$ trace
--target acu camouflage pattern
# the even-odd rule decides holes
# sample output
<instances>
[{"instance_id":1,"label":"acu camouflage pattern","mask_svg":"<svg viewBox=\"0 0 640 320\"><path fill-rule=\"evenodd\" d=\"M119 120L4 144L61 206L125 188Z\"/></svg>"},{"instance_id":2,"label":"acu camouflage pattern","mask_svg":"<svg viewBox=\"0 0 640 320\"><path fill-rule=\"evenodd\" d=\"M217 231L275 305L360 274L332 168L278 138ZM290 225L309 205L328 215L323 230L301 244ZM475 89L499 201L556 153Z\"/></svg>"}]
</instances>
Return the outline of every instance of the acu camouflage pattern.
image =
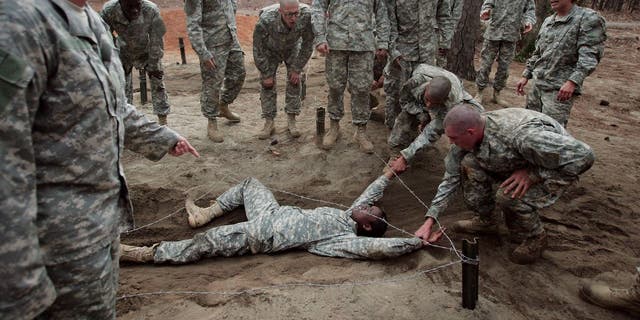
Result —
<instances>
[{"instance_id":1,"label":"acu camouflage pattern","mask_svg":"<svg viewBox=\"0 0 640 320\"><path fill-rule=\"evenodd\" d=\"M262 117L270 119L275 118L277 111L277 94L275 82L276 71L280 63L284 62L287 68L285 108L285 112L289 114L300 114L302 86L306 85L303 80L297 85L292 85L288 80L291 72L299 73L304 78L302 72L313 51L314 32L311 22L311 10L307 4L299 4L299 16L293 29L289 29L283 22L279 11L279 4L275 4L261 10L253 35L253 52L254 60L263 80L272 77L275 85L271 88L261 87L261 93L260 97L262 108Z\"/></svg>"},{"instance_id":2,"label":"acu camouflage pattern","mask_svg":"<svg viewBox=\"0 0 640 320\"><path fill-rule=\"evenodd\" d=\"M523 29L526 24L535 25L536 20L535 11L535 0L517 0L513 1L499 0L485 0L480 11L490 10L490 17L489 24L484 34L484 38L483 47L481 52L480 67L477 74L476 83L479 89L483 89L488 86L489 76L493 62L497 59L498 65L493 87L496 91L500 91L505 87L509 74L509 66L515 54L517 40L520 40Z\"/></svg>"},{"instance_id":3,"label":"acu camouflage pattern","mask_svg":"<svg viewBox=\"0 0 640 320\"><path fill-rule=\"evenodd\" d=\"M464 0L450 0L451 4L451 15L449 19L447 19L447 25L445 30L451 30L451 35L447 39L447 35L438 29L440 37L440 47L443 48L450 49L453 37L457 28L458 23L462 15L462 11L464 3ZM445 68L448 62L446 55L444 56L438 54L436 57L436 62L439 67Z\"/></svg>"},{"instance_id":4,"label":"acu camouflage pattern","mask_svg":"<svg viewBox=\"0 0 640 320\"><path fill-rule=\"evenodd\" d=\"M385 105L385 122L388 128L392 129L396 117L400 111L399 95L402 84L409 79L416 66L421 63L426 63L432 65L436 64L437 48L446 46L447 40L449 45L454 31L451 24L451 0L426 1L418 0L387 0L390 24L389 51L389 61L386 68L384 87L386 96ZM395 62L400 56L404 60L400 63Z\"/></svg>"},{"instance_id":5,"label":"acu camouflage pattern","mask_svg":"<svg viewBox=\"0 0 640 320\"><path fill-rule=\"evenodd\" d=\"M211 120L219 115L218 104L231 104L237 97L244 83L246 72L244 65L244 56L238 40L235 14L238 4L233 0L185 0L184 8L187 16L187 26L188 34L192 47L199 57L201 73L203 83L201 97L201 107L203 115ZM203 62L209 60L213 57L217 68L208 71Z\"/></svg>"},{"instance_id":6,"label":"acu camouflage pattern","mask_svg":"<svg viewBox=\"0 0 640 320\"><path fill-rule=\"evenodd\" d=\"M154 258L155 263L184 263L193 262L205 257L228 256L262 253L272 253L296 248L305 249L311 253L324 256L360 259L381 259L399 256L420 249L422 244L419 238L382 238L360 237L356 235L356 223L351 217L351 209L362 204L372 205L374 201L380 199L389 181L386 177L381 176L371 184L347 211L326 207L321 207L314 209L304 209L288 206L280 206L270 191L256 179L249 178L224 193L217 200L224 212L229 212L243 204L248 220L242 223L213 228L203 233L195 235L193 239L179 241L163 242L157 247Z\"/></svg>"},{"instance_id":7,"label":"acu camouflage pattern","mask_svg":"<svg viewBox=\"0 0 640 320\"><path fill-rule=\"evenodd\" d=\"M66 18L71 15L65 11L63 0L4 1L0 7L0 92L0 217L3 222L0 228L0 244L1 278L0 319L31 319L49 307L47 318L79 318L106 319L115 317L116 263L109 263L113 246L117 247L119 220L131 226L133 218L120 157L125 146L154 160L160 159L179 140L176 133L151 121L126 102L122 67L110 34L98 14L88 7L84 8L91 30ZM92 291L94 282L103 280L104 295ZM100 271L88 264L104 266ZM111 280L103 278L109 275L114 276ZM56 309L68 312L57 314ZM85 270L76 274L71 270Z\"/></svg>"},{"instance_id":8,"label":"acu camouflage pattern","mask_svg":"<svg viewBox=\"0 0 640 320\"><path fill-rule=\"evenodd\" d=\"M324 43L328 43L330 50L353 51L373 51L377 49L388 49L389 35L389 18L384 0L362 0L358 1L346 0L312 0L312 20L315 37L314 46Z\"/></svg>"},{"instance_id":9,"label":"acu camouflage pattern","mask_svg":"<svg viewBox=\"0 0 640 320\"><path fill-rule=\"evenodd\" d=\"M329 52L325 60L326 77L329 88L327 111L331 120L340 120L344 115L344 92L348 83L348 88L351 98L351 103L352 123L358 125L366 125L370 116L369 93L373 79L372 71L374 63L374 52L346 51L333 50Z\"/></svg>"},{"instance_id":10,"label":"acu camouflage pattern","mask_svg":"<svg viewBox=\"0 0 640 320\"><path fill-rule=\"evenodd\" d=\"M400 99L402 110L395 122L388 139L389 146L393 148L409 146L400 152L407 161L411 161L416 152L438 140L444 132L442 123L448 111L457 104L467 102L477 107L479 111L483 111L482 106L475 102L470 95L465 91L462 83L456 75L442 68L426 64L422 64L416 67L411 78L402 87ZM433 106L429 110L425 110L424 92L430 80L438 76L445 76L451 83L451 90L447 99L442 106ZM424 129L412 143L418 123L428 123Z\"/></svg>"},{"instance_id":11,"label":"acu camouflage pattern","mask_svg":"<svg viewBox=\"0 0 640 320\"><path fill-rule=\"evenodd\" d=\"M486 120L483 142L472 152L464 151L453 144L445 160L445 174L426 216L436 218L444 211L460 185L462 185L465 201L470 208L486 220L491 219L496 202L503 212L508 227L517 240L539 234L543 230L536 210L552 205L572 183L578 180L578 176L590 168L595 158L593 151L588 145L572 137L561 124L544 114L516 107L483 113ZM505 180L516 170L528 168L530 177L537 183L531 187L522 199L512 199L500 189L494 192L495 186Z\"/></svg>"},{"instance_id":12,"label":"acu camouflage pattern","mask_svg":"<svg viewBox=\"0 0 640 320\"><path fill-rule=\"evenodd\" d=\"M556 95L561 86L568 80L576 83L575 94L580 94L583 80L594 71L604 52L604 43L607 37L605 20L596 12L590 9L581 7L574 4L568 16L560 17L554 14L546 18L541 27L536 42L536 47L531 57L527 60L526 67L522 76L528 79L534 78L536 87L542 92L549 91L555 91ZM549 99L544 100L530 95L526 107L538 111L543 110L539 106L544 105ZM545 105L544 109L549 110L556 109L551 105ZM550 115L563 113L563 110L554 110ZM566 112L565 118L569 117L570 107ZM562 122L562 117L557 120Z\"/></svg>"},{"instance_id":13,"label":"acu camouflage pattern","mask_svg":"<svg viewBox=\"0 0 640 320\"><path fill-rule=\"evenodd\" d=\"M126 95L129 102L133 104L133 89L132 72L133 66L139 70L154 71L162 71L163 39L166 29L158 8L153 2L142 0L141 14L135 21L130 21L125 17L118 0L111 0L104 4L100 15L113 31L117 33L117 45L120 51L120 57L125 71L126 87ZM158 78L149 75L154 114L163 115L170 113L170 107L162 75Z\"/></svg>"}]
</instances>

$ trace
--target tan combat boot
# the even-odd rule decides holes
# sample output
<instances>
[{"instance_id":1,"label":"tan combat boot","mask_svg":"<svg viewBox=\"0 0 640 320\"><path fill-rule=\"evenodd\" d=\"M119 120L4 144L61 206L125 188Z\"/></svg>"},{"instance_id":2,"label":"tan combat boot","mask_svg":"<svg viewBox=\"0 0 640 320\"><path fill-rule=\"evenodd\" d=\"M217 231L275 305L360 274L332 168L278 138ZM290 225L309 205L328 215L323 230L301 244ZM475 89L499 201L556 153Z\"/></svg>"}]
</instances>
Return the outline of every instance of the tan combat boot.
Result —
<instances>
[{"instance_id":1,"label":"tan combat boot","mask_svg":"<svg viewBox=\"0 0 640 320\"><path fill-rule=\"evenodd\" d=\"M158 123L163 126L166 126L167 124L167 115L158 115Z\"/></svg>"},{"instance_id":2,"label":"tan combat boot","mask_svg":"<svg viewBox=\"0 0 640 320\"><path fill-rule=\"evenodd\" d=\"M193 228L197 228L201 226L206 224L215 218L223 215L224 213L220 205L216 202L211 206L206 208L202 208L196 205L191 198L187 198L185 202L185 206L188 216L188 221L189 225Z\"/></svg>"},{"instance_id":3,"label":"tan combat boot","mask_svg":"<svg viewBox=\"0 0 640 320\"><path fill-rule=\"evenodd\" d=\"M150 247L145 246L141 247L120 244L120 261L143 263L153 262L154 258L155 250L158 245L159 244L155 244Z\"/></svg>"},{"instance_id":4,"label":"tan combat boot","mask_svg":"<svg viewBox=\"0 0 640 320\"><path fill-rule=\"evenodd\" d=\"M216 143L220 143L224 141L221 131L218 130L217 124L217 120L215 119L208 119L208 126L207 128L208 138L212 141Z\"/></svg>"},{"instance_id":5,"label":"tan combat boot","mask_svg":"<svg viewBox=\"0 0 640 320\"><path fill-rule=\"evenodd\" d=\"M536 261L541 255L547 246L547 236L546 231L544 231L538 235L525 239L521 244L516 247L510 256L511 261L517 264L530 264Z\"/></svg>"},{"instance_id":6,"label":"tan combat boot","mask_svg":"<svg viewBox=\"0 0 640 320\"><path fill-rule=\"evenodd\" d=\"M478 92L477 93L475 97L474 95L474 101L475 99L478 103L483 104L483 94L484 88L478 88Z\"/></svg>"},{"instance_id":7,"label":"tan combat boot","mask_svg":"<svg viewBox=\"0 0 640 320\"><path fill-rule=\"evenodd\" d=\"M237 114L233 112L231 112L227 104L220 104L219 106L219 110L220 116L221 116L227 119L231 122L240 122L241 120Z\"/></svg>"},{"instance_id":8,"label":"tan combat boot","mask_svg":"<svg viewBox=\"0 0 640 320\"><path fill-rule=\"evenodd\" d=\"M296 138L300 137L301 135L300 131L296 128L296 114L287 114L288 118L288 129L291 136L291 137Z\"/></svg>"},{"instance_id":9,"label":"tan combat boot","mask_svg":"<svg viewBox=\"0 0 640 320\"><path fill-rule=\"evenodd\" d=\"M359 144L360 148L361 151L369 154L373 153L373 145L368 139L366 135L366 125L357 125L356 131L354 135L354 140Z\"/></svg>"},{"instance_id":10,"label":"tan combat boot","mask_svg":"<svg viewBox=\"0 0 640 320\"><path fill-rule=\"evenodd\" d=\"M593 283L583 285L580 290L580 297L589 302L604 308L622 311L624 311L634 316L640 317L640 273L636 277L636 281L635 285L628 289L617 289L607 286Z\"/></svg>"},{"instance_id":11,"label":"tan combat boot","mask_svg":"<svg viewBox=\"0 0 640 320\"><path fill-rule=\"evenodd\" d=\"M493 93L492 102L493 102L499 105L504 106L505 106L504 102L500 97L500 91L494 89Z\"/></svg>"},{"instance_id":12,"label":"tan combat boot","mask_svg":"<svg viewBox=\"0 0 640 320\"><path fill-rule=\"evenodd\" d=\"M332 148L336 143L340 135L339 126L339 120L335 120L331 119L330 122L330 127L323 139L323 148L327 150Z\"/></svg>"},{"instance_id":13,"label":"tan combat boot","mask_svg":"<svg viewBox=\"0 0 640 320\"><path fill-rule=\"evenodd\" d=\"M265 123L263 128L259 131L258 136L259 139L262 140L268 139L275 131L274 119L265 119Z\"/></svg>"},{"instance_id":14,"label":"tan combat boot","mask_svg":"<svg viewBox=\"0 0 640 320\"><path fill-rule=\"evenodd\" d=\"M466 220L461 220L457 221L453 224L452 229L457 232L468 233L498 234L498 225L494 219L482 219L480 216L476 215L470 219Z\"/></svg>"}]
</instances>

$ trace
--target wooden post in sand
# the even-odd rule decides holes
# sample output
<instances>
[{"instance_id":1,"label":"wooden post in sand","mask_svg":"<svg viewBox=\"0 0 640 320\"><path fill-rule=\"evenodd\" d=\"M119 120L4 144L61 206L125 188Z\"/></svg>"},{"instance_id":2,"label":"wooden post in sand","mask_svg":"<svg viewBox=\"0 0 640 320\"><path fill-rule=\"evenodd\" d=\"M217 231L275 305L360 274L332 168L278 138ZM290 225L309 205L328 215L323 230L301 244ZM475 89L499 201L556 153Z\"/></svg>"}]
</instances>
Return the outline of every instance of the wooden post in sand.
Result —
<instances>
[{"instance_id":1,"label":"wooden post in sand","mask_svg":"<svg viewBox=\"0 0 640 320\"><path fill-rule=\"evenodd\" d=\"M146 104L148 100L147 91L146 70L144 69L139 69L140 89L140 95L141 103L142 105Z\"/></svg>"},{"instance_id":2,"label":"wooden post in sand","mask_svg":"<svg viewBox=\"0 0 640 320\"><path fill-rule=\"evenodd\" d=\"M318 107L316 110L316 144L321 147L322 146L322 142L325 132L325 108L323 107Z\"/></svg>"},{"instance_id":3,"label":"wooden post in sand","mask_svg":"<svg viewBox=\"0 0 640 320\"><path fill-rule=\"evenodd\" d=\"M184 41L184 40L181 36L179 39L179 47L181 56L181 60L183 65L187 63L186 60L185 48Z\"/></svg>"},{"instance_id":4,"label":"wooden post in sand","mask_svg":"<svg viewBox=\"0 0 640 320\"><path fill-rule=\"evenodd\" d=\"M464 257L473 261L464 261L462 264L462 304L464 308L474 310L478 299L478 274L479 266L477 258L478 258L478 246L477 237L471 242L465 239L463 240L462 249L462 253Z\"/></svg>"}]
</instances>

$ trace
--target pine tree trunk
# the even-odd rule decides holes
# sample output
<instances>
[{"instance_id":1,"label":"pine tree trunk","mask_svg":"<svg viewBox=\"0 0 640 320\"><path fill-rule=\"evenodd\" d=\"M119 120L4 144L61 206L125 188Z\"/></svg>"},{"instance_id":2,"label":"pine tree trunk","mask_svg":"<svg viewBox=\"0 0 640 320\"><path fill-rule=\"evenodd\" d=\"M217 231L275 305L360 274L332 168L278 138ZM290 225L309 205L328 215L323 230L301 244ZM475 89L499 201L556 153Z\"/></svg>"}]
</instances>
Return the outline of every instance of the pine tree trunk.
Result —
<instances>
[{"instance_id":1,"label":"pine tree trunk","mask_svg":"<svg viewBox=\"0 0 640 320\"><path fill-rule=\"evenodd\" d=\"M451 48L448 54L448 60L447 69L461 77L468 80L474 80L476 75L474 64L474 59L476 43L480 37L480 22L479 15L483 0L464 0L462 17L461 17L454 35Z\"/></svg>"}]
</instances>

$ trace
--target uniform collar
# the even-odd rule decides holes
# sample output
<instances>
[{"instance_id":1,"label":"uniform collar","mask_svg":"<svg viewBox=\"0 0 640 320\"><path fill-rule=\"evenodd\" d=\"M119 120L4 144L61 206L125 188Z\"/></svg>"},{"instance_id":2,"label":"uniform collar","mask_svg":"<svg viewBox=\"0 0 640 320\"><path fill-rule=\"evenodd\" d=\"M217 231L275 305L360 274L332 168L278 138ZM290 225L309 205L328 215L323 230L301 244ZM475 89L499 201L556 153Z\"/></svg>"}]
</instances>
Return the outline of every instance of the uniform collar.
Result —
<instances>
[{"instance_id":1,"label":"uniform collar","mask_svg":"<svg viewBox=\"0 0 640 320\"><path fill-rule=\"evenodd\" d=\"M70 18L79 13L75 12L72 12L70 8L68 3L64 3L68 0L49 0L54 4L64 13L66 21L68 22L69 27L68 32L72 35L77 37L81 37L89 39L95 43L99 43L98 42L94 33L91 29L86 29L82 24L78 23L76 19ZM84 8L85 17L84 18L88 19L89 26L92 22L89 18L90 14L88 5L85 5Z\"/></svg>"}]
</instances>

